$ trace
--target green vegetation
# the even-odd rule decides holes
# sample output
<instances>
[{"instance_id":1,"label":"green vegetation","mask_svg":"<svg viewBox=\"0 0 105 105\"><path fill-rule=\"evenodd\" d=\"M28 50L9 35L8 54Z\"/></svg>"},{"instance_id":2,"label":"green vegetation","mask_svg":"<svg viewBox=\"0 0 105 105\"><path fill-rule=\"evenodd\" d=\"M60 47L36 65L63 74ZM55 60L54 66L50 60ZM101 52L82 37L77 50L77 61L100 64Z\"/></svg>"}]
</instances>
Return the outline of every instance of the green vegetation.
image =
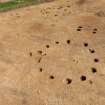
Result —
<instances>
[{"instance_id":1,"label":"green vegetation","mask_svg":"<svg viewBox=\"0 0 105 105\"><path fill-rule=\"evenodd\" d=\"M0 3L0 10L3 11L1 10L6 10L20 7L33 4L38 4L39 2L39 0L11 0L11 1Z\"/></svg>"}]
</instances>

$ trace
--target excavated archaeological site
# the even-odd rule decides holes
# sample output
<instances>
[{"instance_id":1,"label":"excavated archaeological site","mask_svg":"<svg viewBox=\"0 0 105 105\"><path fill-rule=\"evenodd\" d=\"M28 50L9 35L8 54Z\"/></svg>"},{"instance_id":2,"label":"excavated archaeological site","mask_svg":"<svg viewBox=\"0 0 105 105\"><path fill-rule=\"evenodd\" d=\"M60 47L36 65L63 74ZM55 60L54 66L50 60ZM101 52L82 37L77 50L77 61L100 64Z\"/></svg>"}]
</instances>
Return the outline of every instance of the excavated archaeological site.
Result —
<instances>
[{"instance_id":1,"label":"excavated archaeological site","mask_svg":"<svg viewBox=\"0 0 105 105\"><path fill-rule=\"evenodd\" d=\"M40 4L12 10L3 12L0 12L0 105L105 105L105 0L56 0L54 1Z\"/></svg>"}]
</instances>

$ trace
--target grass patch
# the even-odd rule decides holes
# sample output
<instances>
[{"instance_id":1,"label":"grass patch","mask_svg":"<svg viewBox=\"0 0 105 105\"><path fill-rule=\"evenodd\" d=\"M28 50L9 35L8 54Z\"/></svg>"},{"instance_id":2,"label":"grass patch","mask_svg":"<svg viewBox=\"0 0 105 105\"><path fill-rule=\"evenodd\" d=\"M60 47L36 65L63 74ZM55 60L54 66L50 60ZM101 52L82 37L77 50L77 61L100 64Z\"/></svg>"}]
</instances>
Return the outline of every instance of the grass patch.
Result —
<instances>
[{"instance_id":1,"label":"grass patch","mask_svg":"<svg viewBox=\"0 0 105 105\"><path fill-rule=\"evenodd\" d=\"M0 4L0 10L6 10L15 8L27 5L36 4L40 3L39 2L39 0L12 0L12 1L1 3Z\"/></svg>"}]
</instances>

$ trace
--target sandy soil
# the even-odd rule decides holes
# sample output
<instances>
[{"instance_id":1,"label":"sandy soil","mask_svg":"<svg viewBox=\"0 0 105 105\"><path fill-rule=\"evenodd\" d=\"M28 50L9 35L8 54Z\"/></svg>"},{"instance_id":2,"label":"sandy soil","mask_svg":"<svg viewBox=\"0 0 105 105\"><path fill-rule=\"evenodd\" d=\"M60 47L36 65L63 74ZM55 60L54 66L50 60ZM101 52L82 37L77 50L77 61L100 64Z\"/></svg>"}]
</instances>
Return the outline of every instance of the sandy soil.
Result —
<instances>
[{"instance_id":1,"label":"sandy soil","mask_svg":"<svg viewBox=\"0 0 105 105\"><path fill-rule=\"evenodd\" d=\"M4 12L0 13L0 105L104 105L105 103L105 41L105 0L61 0L50 3L46 3L36 6L32 6L24 8L17 9L12 11Z\"/></svg>"}]
</instances>

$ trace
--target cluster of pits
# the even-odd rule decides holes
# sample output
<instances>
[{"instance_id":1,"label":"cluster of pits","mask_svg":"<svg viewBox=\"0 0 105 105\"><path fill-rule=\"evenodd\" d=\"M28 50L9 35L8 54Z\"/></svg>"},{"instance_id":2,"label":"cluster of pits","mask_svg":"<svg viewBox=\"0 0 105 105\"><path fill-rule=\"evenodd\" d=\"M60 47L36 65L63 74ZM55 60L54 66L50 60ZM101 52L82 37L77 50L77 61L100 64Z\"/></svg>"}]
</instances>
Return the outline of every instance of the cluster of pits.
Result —
<instances>
[{"instance_id":1,"label":"cluster of pits","mask_svg":"<svg viewBox=\"0 0 105 105\"><path fill-rule=\"evenodd\" d=\"M70 11L71 6L69 4L65 5L67 6L59 5L59 7L57 6L44 8L40 10L42 11L40 11L42 15L42 16L46 17L55 16L53 17L62 16L66 16L70 14L71 14L71 9ZM68 1L67 0L67 2L68 2ZM58 14L59 14L59 15L58 16Z\"/></svg>"},{"instance_id":2,"label":"cluster of pits","mask_svg":"<svg viewBox=\"0 0 105 105\"><path fill-rule=\"evenodd\" d=\"M83 42L83 46L88 49L89 53L94 54L95 52L95 50L91 48L89 48L89 44L85 42L84 44ZM44 52L40 50L36 51L39 52L37 53L41 55L41 56L38 61L38 63L41 63L41 59L44 58L42 57L48 55L46 53L42 53ZM67 85L71 84L73 80L70 78L66 78L65 80ZM93 67L90 67L91 72L94 74L97 72L97 68ZM86 75L81 75L80 78L81 81L86 81L87 79ZM93 59L94 63L98 63L99 61L99 59L97 58L95 58ZM55 76L54 75L51 75L50 74L49 79L54 80L55 78ZM77 28L77 31L81 31L83 28L84 27L80 26ZM68 44L68 46L71 42L71 41L69 38L67 41L66 39L66 44ZM39 69L39 72L43 72L44 70L41 66ZM48 44L44 46L48 49L50 48L50 45L49 46ZM97 29L96 28L94 29L93 30L94 33L92 34L96 33ZM55 44L60 44L60 42L59 41L55 41ZM34 56L33 55L32 52L29 53L30 57ZM92 83L91 79L90 81L89 81L91 85Z\"/></svg>"},{"instance_id":3,"label":"cluster of pits","mask_svg":"<svg viewBox=\"0 0 105 105\"><path fill-rule=\"evenodd\" d=\"M92 30L92 34L96 34L98 30L99 29L95 28ZM77 31L82 31L83 29L83 27L82 26L78 26Z\"/></svg>"}]
</instances>

